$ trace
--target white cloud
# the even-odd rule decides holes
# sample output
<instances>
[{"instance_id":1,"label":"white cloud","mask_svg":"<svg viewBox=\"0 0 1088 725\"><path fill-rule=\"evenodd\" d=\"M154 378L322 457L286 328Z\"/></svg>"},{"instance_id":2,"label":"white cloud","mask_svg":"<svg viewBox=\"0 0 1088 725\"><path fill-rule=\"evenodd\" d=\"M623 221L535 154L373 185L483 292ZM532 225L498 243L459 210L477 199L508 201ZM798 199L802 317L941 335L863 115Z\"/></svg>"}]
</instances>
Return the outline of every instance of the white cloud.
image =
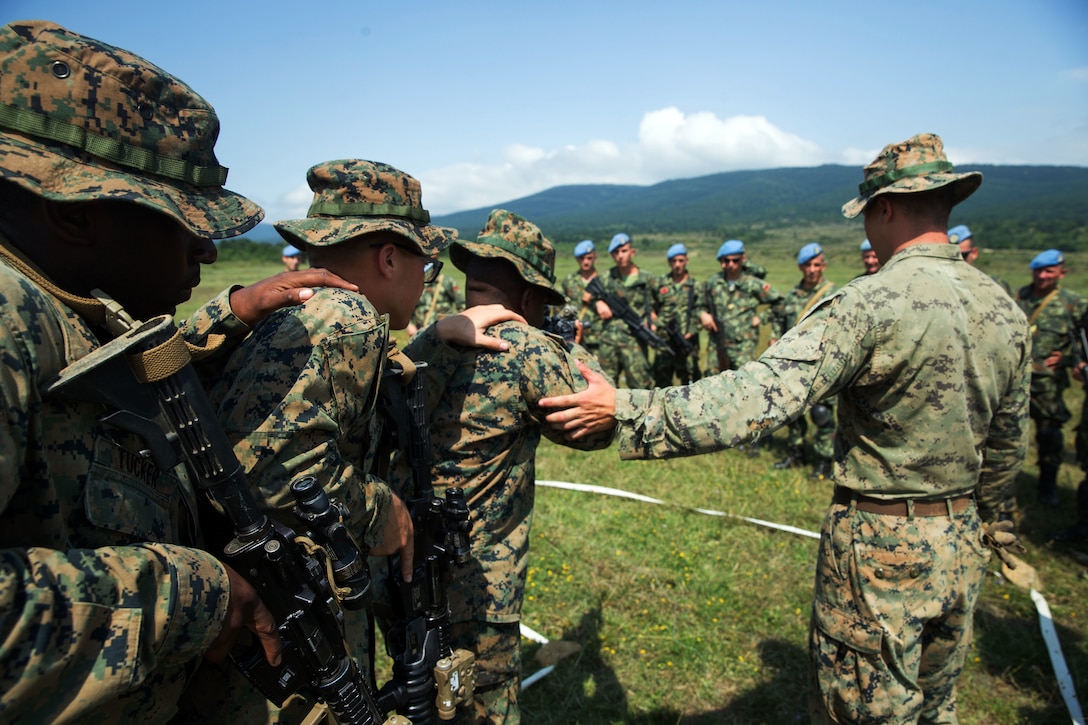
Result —
<instances>
[{"instance_id":1,"label":"white cloud","mask_svg":"<svg viewBox=\"0 0 1088 725\"><path fill-rule=\"evenodd\" d=\"M637 141L626 145L599 139L549 150L518 144L505 148L501 160L493 164L460 163L419 173L426 207L438 214L496 204L528 195L562 184L650 184L672 178L684 178L732 170L812 165L833 161L816 144L777 128L763 116L735 116L723 120L708 111L687 115L672 107L646 113L640 122Z\"/></svg>"},{"instance_id":2,"label":"white cloud","mask_svg":"<svg viewBox=\"0 0 1088 725\"><path fill-rule=\"evenodd\" d=\"M1088 82L1088 67L1083 67L1079 68L1076 68L1065 71L1065 75L1069 78L1077 82Z\"/></svg>"}]
</instances>

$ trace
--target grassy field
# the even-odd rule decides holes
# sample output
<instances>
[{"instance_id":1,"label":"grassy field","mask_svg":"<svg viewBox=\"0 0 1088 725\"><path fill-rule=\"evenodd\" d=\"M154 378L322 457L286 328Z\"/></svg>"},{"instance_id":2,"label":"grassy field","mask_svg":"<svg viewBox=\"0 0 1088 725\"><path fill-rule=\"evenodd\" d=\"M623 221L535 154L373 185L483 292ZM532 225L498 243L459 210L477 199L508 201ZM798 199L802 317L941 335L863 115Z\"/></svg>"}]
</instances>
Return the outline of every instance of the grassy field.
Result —
<instances>
[{"instance_id":1,"label":"grassy field","mask_svg":"<svg viewBox=\"0 0 1088 725\"><path fill-rule=\"evenodd\" d=\"M733 518L701 515L685 507L698 507L818 531L833 484L806 478L807 470L775 471L770 464L783 454L780 431L755 459L738 450L672 461L620 462L614 449L588 455L543 442L538 455L538 478L609 486L662 499L668 506L543 487L538 488L525 623L551 640L574 642L578 649L522 695L526 723L784 723L805 721L807 628L817 541ZM1003 578L992 564L975 621L975 645L960 683L961 723L1069 723L1029 594ZM1021 532L1028 550L1022 557L1037 569L1079 697L1088 699L1088 551L1048 547L1045 534L1072 522L1074 490L1082 475L1072 459L1072 422L1067 430L1067 457L1059 478L1063 507L1049 510L1034 504L1035 465L1032 453L1017 481L1022 507ZM749 248L750 257L769 268L768 282L785 289L797 281L796 250L807 241L820 241L828 251L830 278L843 284L859 272L860 231L837 227L780 234ZM636 260L651 272L665 272L664 251L673 240L690 243L693 273L703 278L716 269L717 239L636 239L645 249ZM266 267L212 266L185 312L231 282L244 283L278 270L278 263ZM1035 252L982 251L981 266L1017 287L1030 281L1026 265ZM1088 293L1088 255L1070 255L1067 287ZM525 674L541 668L553 649L525 642ZM560 276L575 268L568 250L558 259ZM1082 392L1076 388L1066 402L1079 414Z\"/></svg>"}]
</instances>

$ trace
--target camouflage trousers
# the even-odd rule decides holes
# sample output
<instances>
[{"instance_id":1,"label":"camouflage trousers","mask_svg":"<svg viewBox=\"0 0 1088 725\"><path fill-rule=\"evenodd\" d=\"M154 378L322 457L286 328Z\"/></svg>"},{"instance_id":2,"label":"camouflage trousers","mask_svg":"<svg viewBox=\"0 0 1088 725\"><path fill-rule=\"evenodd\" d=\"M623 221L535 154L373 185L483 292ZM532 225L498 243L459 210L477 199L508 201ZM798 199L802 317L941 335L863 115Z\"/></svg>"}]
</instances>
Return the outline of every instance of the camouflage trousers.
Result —
<instances>
[{"instance_id":1,"label":"camouflage trousers","mask_svg":"<svg viewBox=\"0 0 1088 725\"><path fill-rule=\"evenodd\" d=\"M827 410L817 414L815 405L808 413L814 429L813 450L817 459L829 461L834 457L834 437L836 425L833 401L824 401L818 404ZM804 446L804 441L809 425L809 421L804 414L788 426L788 446L792 449L801 450Z\"/></svg>"},{"instance_id":2,"label":"camouflage trousers","mask_svg":"<svg viewBox=\"0 0 1088 725\"><path fill-rule=\"evenodd\" d=\"M852 504L833 504L825 517L821 533L810 634L810 712L813 723L957 723L955 686L971 645L973 614L990 554L981 542L981 525L974 504L953 516L899 517L857 511Z\"/></svg>"},{"instance_id":3,"label":"camouflage trousers","mask_svg":"<svg viewBox=\"0 0 1088 725\"><path fill-rule=\"evenodd\" d=\"M684 357L678 356L670 350L656 350L652 366L652 371L655 387L668 387L676 384L685 385L696 379L694 373L699 363L699 353L697 348L691 355Z\"/></svg>"},{"instance_id":4,"label":"camouflage trousers","mask_svg":"<svg viewBox=\"0 0 1088 725\"><path fill-rule=\"evenodd\" d=\"M653 379L646 347L632 337L603 339L598 350L598 359L603 370L619 385L621 372L625 375L625 387L637 389L648 389L653 387Z\"/></svg>"},{"instance_id":5,"label":"camouflage trousers","mask_svg":"<svg viewBox=\"0 0 1088 725\"><path fill-rule=\"evenodd\" d=\"M502 725L520 725L521 720L518 699L521 663L520 628L518 623L494 623L482 621L452 623L452 645L454 649L462 648L472 650L476 655L476 668L477 682L474 701L474 709L459 710L456 722L460 725Z\"/></svg>"}]
</instances>

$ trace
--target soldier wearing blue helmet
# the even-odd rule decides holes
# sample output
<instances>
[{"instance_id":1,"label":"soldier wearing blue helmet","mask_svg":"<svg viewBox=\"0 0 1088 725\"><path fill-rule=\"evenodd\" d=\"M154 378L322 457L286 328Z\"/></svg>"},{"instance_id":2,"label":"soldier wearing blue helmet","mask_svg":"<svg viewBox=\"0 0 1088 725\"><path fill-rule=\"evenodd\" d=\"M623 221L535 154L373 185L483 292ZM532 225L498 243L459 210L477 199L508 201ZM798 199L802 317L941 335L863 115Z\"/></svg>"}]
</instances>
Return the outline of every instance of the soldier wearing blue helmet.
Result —
<instances>
[{"instance_id":1,"label":"soldier wearing blue helmet","mask_svg":"<svg viewBox=\"0 0 1088 725\"><path fill-rule=\"evenodd\" d=\"M638 339L628 324L616 316L603 299L596 299L595 307L602 326L598 356L603 368L618 382L622 373L628 387L649 387L653 385L653 376L651 371L647 344ZM640 269L634 262L636 251L627 233L617 233L609 243L609 252L616 264L601 281L606 292L626 299L629 306L643 318L643 324L649 328L653 322L653 297L658 280L655 276Z\"/></svg>"},{"instance_id":2,"label":"soldier wearing blue helmet","mask_svg":"<svg viewBox=\"0 0 1088 725\"><path fill-rule=\"evenodd\" d=\"M656 386L661 387L672 385L675 377L684 385L699 378L699 326L696 314L701 287L687 270L689 256L685 244L677 243L670 246L666 252L666 258L670 268L670 273L661 277L655 296L658 332L669 341L670 349L656 351L652 367Z\"/></svg>"},{"instance_id":3,"label":"soldier wearing blue helmet","mask_svg":"<svg viewBox=\"0 0 1088 725\"><path fill-rule=\"evenodd\" d=\"M577 320L582 323L580 344L596 356L598 351L600 342L599 331L600 324L597 317L594 297L585 287L598 276L595 264L597 257L594 241L587 239L575 245L573 255L579 264L578 269L567 275L559 285L569 305L577 309Z\"/></svg>"},{"instance_id":4,"label":"soldier wearing blue helmet","mask_svg":"<svg viewBox=\"0 0 1088 725\"><path fill-rule=\"evenodd\" d=\"M1060 285L1066 274L1064 255L1058 249L1050 249L1038 254L1030 263L1032 282L1018 290L1015 300L1028 318L1031 334L1032 347L1031 394L1030 415L1036 426L1036 440L1039 470L1037 496L1040 503L1051 506L1059 505L1057 477L1063 457L1064 445L1063 426L1072 416L1064 401L1064 392L1069 386L1069 369L1075 365L1077 358L1072 341L1075 324L1084 316L1088 303L1082 296Z\"/></svg>"}]
</instances>

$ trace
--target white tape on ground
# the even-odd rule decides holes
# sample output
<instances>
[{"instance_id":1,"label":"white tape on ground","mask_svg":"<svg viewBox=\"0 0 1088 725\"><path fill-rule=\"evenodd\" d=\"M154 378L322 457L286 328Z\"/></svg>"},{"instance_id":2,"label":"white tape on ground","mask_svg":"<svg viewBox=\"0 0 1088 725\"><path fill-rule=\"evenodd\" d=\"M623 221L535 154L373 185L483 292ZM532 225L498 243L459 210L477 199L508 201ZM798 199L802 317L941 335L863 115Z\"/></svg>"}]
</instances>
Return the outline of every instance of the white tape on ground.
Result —
<instances>
[{"instance_id":1,"label":"white tape on ground","mask_svg":"<svg viewBox=\"0 0 1088 725\"><path fill-rule=\"evenodd\" d=\"M1039 615L1041 632L1048 648L1048 652L1057 678L1060 690L1074 725L1084 725L1085 721L1079 704L1074 686L1064 658L1054 625L1049 607L1044 597L1036 589L1031 589L1030 594Z\"/></svg>"},{"instance_id":2,"label":"white tape on ground","mask_svg":"<svg viewBox=\"0 0 1088 725\"><path fill-rule=\"evenodd\" d=\"M1039 615L1040 625L1059 687L1074 725L1085 725L1074 685L1060 646L1047 602L1041 593L1032 588L1030 594ZM537 480L535 485L547 487L612 496L688 510L706 515L738 519L758 525L816 539L820 538L819 533L790 526L713 510L677 505L644 495L613 488L587 484L546 480ZM535 673L523 682L522 690L554 670L550 665ZM546 638L522 624L521 628L522 636L537 642L548 643Z\"/></svg>"}]
</instances>

